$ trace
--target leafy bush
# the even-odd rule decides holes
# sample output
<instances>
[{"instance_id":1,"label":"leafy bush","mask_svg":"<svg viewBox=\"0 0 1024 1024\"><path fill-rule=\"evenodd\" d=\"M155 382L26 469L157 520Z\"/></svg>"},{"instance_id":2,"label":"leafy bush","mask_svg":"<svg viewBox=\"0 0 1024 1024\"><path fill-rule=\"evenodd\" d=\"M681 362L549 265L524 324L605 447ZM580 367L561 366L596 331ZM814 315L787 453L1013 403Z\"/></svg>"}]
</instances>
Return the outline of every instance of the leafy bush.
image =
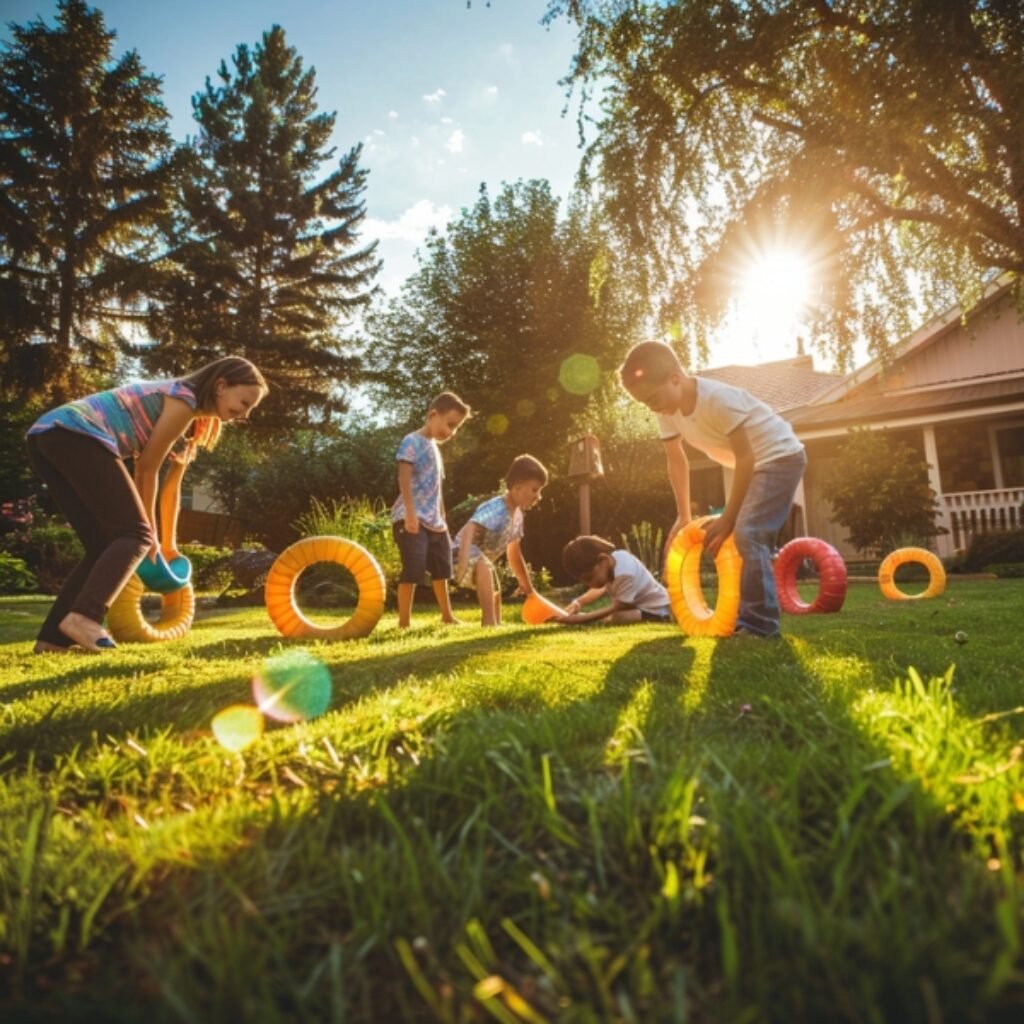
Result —
<instances>
[{"instance_id":1,"label":"leafy bush","mask_svg":"<svg viewBox=\"0 0 1024 1024\"><path fill-rule=\"evenodd\" d=\"M659 579L662 569L663 532L661 528L655 528L648 520L630 526L628 534L621 534L622 543L625 548L638 558L655 577Z\"/></svg>"},{"instance_id":2,"label":"leafy bush","mask_svg":"<svg viewBox=\"0 0 1024 1024\"><path fill-rule=\"evenodd\" d=\"M1024 529L998 532L975 534L972 538L962 560L963 571L973 572L982 571L988 565L1024 562Z\"/></svg>"},{"instance_id":3,"label":"leafy bush","mask_svg":"<svg viewBox=\"0 0 1024 1024\"><path fill-rule=\"evenodd\" d=\"M1013 578L1015 579L1024 578L1024 562L1019 562L1015 563L997 563L985 567L984 572L993 573L1000 578Z\"/></svg>"},{"instance_id":4,"label":"leafy bush","mask_svg":"<svg viewBox=\"0 0 1024 1024\"><path fill-rule=\"evenodd\" d=\"M313 497L309 510L298 518L293 525L302 537L322 535L343 537L364 547L379 563L389 587L397 582L401 569L400 554L393 538L389 508L383 501L360 497L323 502Z\"/></svg>"},{"instance_id":5,"label":"leafy bush","mask_svg":"<svg viewBox=\"0 0 1024 1024\"><path fill-rule=\"evenodd\" d=\"M38 590L38 584L35 576L28 567L23 559L16 557L0 550L0 593L5 594L31 593Z\"/></svg>"},{"instance_id":6,"label":"leafy bush","mask_svg":"<svg viewBox=\"0 0 1024 1024\"><path fill-rule=\"evenodd\" d=\"M938 505L928 482L928 466L924 459L909 445L890 439L884 430L875 431L865 429L851 431L823 485L823 497L832 504L834 521L849 530L848 540L859 550L884 555L900 546L910 537L918 547L943 530L935 523Z\"/></svg>"},{"instance_id":7,"label":"leafy bush","mask_svg":"<svg viewBox=\"0 0 1024 1024\"><path fill-rule=\"evenodd\" d=\"M84 549L77 535L71 527L59 519L50 519L36 515L30 526L4 537L3 549L14 557L22 559L37 578L40 591L46 593L57 592L70 571L84 556Z\"/></svg>"}]
</instances>

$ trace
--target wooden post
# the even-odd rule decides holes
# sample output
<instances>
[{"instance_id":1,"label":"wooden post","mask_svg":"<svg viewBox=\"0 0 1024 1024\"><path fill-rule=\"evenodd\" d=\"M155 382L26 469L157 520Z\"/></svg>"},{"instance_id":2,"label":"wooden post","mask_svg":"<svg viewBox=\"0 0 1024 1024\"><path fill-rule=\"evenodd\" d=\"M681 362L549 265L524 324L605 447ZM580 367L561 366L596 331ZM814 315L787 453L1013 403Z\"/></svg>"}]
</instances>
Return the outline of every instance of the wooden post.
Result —
<instances>
[{"instance_id":1,"label":"wooden post","mask_svg":"<svg viewBox=\"0 0 1024 1024\"><path fill-rule=\"evenodd\" d=\"M583 480L579 485L579 515L580 527L579 531L581 535L589 535L591 531L590 485L588 480Z\"/></svg>"}]
</instances>

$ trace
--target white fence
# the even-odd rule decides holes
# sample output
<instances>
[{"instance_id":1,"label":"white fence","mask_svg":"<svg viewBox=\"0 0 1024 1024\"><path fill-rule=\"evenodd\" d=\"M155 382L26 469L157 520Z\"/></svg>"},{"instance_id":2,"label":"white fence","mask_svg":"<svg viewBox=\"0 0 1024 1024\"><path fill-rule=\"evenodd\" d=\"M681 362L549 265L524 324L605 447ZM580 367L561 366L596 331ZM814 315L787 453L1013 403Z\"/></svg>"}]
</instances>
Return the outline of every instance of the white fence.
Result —
<instances>
[{"instance_id":1,"label":"white fence","mask_svg":"<svg viewBox=\"0 0 1024 1024\"><path fill-rule=\"evenodd\" d=\"M949 535L939 538L940 546L944 540L953 550L965 548L974 534L1024 528L1024 488L1004 489L943 494L939 496L940 507L944 510L946 523L950 531Z\"/></svg>"}]
</instances>

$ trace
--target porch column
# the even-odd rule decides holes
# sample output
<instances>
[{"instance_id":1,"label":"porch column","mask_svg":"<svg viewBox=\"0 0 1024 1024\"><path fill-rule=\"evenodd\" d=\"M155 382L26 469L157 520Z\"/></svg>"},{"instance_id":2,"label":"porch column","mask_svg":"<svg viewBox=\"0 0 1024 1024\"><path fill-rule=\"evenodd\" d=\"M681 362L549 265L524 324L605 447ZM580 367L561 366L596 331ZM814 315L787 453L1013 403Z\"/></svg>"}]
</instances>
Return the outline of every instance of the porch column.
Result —
<instances>
[{"instance_id":1,"label":"porch column","mask_svg":"<svg viewBox=\"0 0 1024 1024\"><path fill-rule=\"evenodd\" d=\"M933 426L925 426L923 430L923 436L925 456L928 466L928 482L938 501L938 512L936 516L936 524L949 531L951 526L945 504L942 500L942 490L936 439ZM952 532L947 533L936 536L936 545L939 556L948 557L954 554Z\"/></svg>"}]
</instances>

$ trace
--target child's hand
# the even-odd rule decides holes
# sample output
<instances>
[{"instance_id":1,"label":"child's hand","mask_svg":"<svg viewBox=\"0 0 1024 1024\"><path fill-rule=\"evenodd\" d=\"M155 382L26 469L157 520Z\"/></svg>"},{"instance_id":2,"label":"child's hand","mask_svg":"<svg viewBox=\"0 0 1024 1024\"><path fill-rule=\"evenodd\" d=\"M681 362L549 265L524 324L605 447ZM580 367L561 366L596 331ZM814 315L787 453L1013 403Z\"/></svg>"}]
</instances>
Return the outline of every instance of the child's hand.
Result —
<instances>
[{"instance_id":1,"label":"child's hand","mask_svg":"<svg viewBox=\"0 0 1024 1024\"><path fill-rule=\"evenodd\" d=\"M417 534L419 531L419 521L418 516L414 513L407 513L405 517L404 525L407 533Z\"/></svg>"},{"instance_id":2,"label":"child's hand","mask_svg":"<svg viewBox=\"0 0 1024 1024\"><path fill-rule=\"evenodd\" d=\"M721 515L707 524L705 532L704 548L712 557L716 556L722 545L732 533L735 525L733 521Z\"/></svg>"},{"instance_id":3,"label":"child's hand","mask_svg":"<svg viewBox=\"0 0 1024 1024\"><path fill-rule=\"evenodd\" d=\"M566 611L571 614L580 611L582 607L581 602L577 599L573 599L566 607Z\"/></svg>"}]
</instances>

